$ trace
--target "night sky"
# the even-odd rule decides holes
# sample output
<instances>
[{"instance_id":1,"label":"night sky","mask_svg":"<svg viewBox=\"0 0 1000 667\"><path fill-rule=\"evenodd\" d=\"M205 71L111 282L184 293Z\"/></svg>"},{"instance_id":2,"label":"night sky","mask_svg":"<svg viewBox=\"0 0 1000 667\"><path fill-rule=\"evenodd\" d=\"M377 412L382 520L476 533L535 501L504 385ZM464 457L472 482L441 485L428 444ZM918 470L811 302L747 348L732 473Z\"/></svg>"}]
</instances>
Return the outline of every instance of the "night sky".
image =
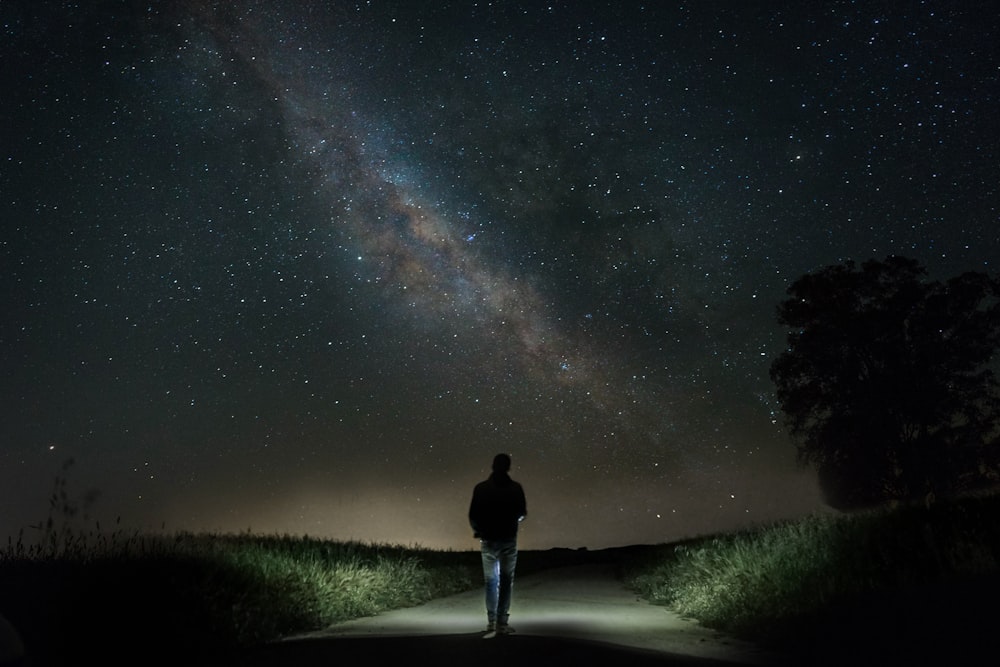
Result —
<instances>
[{"instance_id":1,"label":"night sky","mask_svg":"<svg viewBox=\"0 0 1000 667\"><path fill-rule=\"evenodd\" d=\"M75 521L145 530L279 533L453 549L477 548L465 518L473 484L486 476L494 453L509 451L529 502L520 544L531 549L657 543L823 510L814 473L799 468L767 371L786 340L774 314L792 280L826 265L898 254L917 259L938 279L969 270L994 272L1000 259L1000 38L992 2L299 2L53 2L2 0L0 54L0 304L0 538L45 519L53 480L69 461L66 490L82 509Z\"/></svg>"}]
</instances>

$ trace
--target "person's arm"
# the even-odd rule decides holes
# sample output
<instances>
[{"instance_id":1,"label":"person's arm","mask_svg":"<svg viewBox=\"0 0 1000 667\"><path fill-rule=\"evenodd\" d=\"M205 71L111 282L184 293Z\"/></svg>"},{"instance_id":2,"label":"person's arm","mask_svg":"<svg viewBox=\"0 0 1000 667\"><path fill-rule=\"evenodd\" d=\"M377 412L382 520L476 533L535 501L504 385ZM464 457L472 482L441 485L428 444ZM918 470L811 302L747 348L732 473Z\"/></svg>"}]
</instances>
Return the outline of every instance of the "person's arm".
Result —
<instances>
[{"instance_id":1,"label":"person's arm","mask_svg":"<svg viewBox=\"0 0 1000 667\"><path fill-rule=\"evenodd\" d=\"M474 537L480 537L479 518L481 514L480 506L481 502L477 489L473 494L469 509L468 516L470 525L473 531Z\"/></svg>"}]
</instances>

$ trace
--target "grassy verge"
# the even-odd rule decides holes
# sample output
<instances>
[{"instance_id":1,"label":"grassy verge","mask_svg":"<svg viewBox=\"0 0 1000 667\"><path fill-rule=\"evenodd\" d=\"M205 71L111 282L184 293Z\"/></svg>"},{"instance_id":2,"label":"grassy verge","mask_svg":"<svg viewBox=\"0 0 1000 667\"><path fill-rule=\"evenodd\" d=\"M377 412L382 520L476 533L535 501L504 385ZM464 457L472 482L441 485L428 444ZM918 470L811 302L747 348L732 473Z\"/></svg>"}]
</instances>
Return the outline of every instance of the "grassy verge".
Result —
<instances>
[{"instance_id":1,"label":"grassy verge","mask_svg":"<svg viewBox=\"0 0 1000 667\"><path fill-rule=\"evenodd\" d=\"M59 539L32 550L13 543L0 556L0 611L19 631L37 663L62 664L64 658L141 651L154 647L161 656L202 654L265 642L285 635L317 629L339 621L418 603L479 585L482 576L474 554L279 536L181 534L171 537L121 536L110 538L97 534Z\"/></svg>"},{"instance_id":2,"label":"grassy verge","mask_svg":"<svg viewBox=\"0 0 1000 667\"><path fill-rule=\"evenodd\" d=\"M943 635L942 617L956 624L977 625L1000 576L1000 496L970 498L926 507L909 507L838 516L815 516L676 544L651 547L633 555L623 564L625 583L651 601L665 605L709 627L776 647L802 647L812 642L827 645L866 635L873 640L905 631L912 635L928 628Z\"/></svg>"}]
</instances>

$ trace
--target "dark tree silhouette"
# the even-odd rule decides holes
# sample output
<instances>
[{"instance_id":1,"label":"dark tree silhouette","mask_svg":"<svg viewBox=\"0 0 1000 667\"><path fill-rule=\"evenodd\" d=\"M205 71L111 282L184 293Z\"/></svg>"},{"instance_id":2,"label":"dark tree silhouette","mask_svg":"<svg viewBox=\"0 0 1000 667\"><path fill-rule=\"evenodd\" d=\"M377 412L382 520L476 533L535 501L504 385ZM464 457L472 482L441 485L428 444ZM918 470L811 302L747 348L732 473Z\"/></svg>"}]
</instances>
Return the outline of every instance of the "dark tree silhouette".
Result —
<instances>
[{"instance_id":1,"label":"dark tree silhouette","mask_svg":"<svg viewBox=\"0 0 1000 667\"><path fill-rule=\"evenodd\" d=\"M1000 393L990 364L1000 341L1000 282L982 273L968 272L944 282L927 282L925 269L914 259L890 257L884 261L870 260L857 269L853 262L827 267L795 280L778 309L778 322L789 327L788 348L773 362L770 371L785 418L796 441L800 462L815 467L827 503L839 509L853 509L891 501L950 494L995 480L1000 419Z\"/></svg>"}]
</instances>

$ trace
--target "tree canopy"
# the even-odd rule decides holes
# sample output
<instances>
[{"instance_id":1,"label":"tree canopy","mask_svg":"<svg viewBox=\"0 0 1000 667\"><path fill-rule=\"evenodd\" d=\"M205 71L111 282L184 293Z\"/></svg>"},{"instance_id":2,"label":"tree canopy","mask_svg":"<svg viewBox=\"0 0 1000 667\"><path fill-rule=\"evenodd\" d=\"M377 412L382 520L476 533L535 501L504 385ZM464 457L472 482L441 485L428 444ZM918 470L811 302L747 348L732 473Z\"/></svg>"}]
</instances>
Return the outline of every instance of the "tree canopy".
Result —
<instances>
[{"instance_id":1,"label":"tree canopy","mask_svg":"<svg viewBox=\"0 0 1000 667\"><path fill-rule=\"evenodd\" d=\"M770 372L787 423L796 441L800 462L815 467L827 503L841 509L860 508L889 500L921 498L930 493L946 495L995 480L1000 419L998 384L991 364L1000 339L1000 282L981 272L968 272L944 282L928 281L925 269L916 260L890 256L883 261L869 260L858 267L852 262L827 267L799 278L788 289L789 298L778 306L778 322L789 327L787 349L773 361Z\"/></svg>"}]
</instances>

